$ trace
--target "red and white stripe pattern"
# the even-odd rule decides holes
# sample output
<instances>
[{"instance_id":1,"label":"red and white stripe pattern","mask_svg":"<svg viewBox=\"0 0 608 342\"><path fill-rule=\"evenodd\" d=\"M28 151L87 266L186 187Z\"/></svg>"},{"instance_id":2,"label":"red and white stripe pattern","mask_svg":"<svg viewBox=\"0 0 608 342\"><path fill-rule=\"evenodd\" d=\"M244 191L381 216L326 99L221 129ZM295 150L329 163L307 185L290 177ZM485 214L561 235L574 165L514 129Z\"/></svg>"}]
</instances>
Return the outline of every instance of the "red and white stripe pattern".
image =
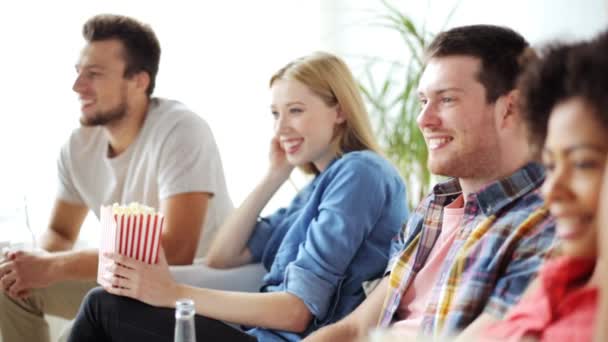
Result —
<instances>
[{"instance_id":1,"label":"red and white stripe pattern","mask_svg":"<svg viewBox=\"0 0 608 342\"><path fill-rule=\"evenodd\" d=\"M98 282L102 284L102 272L105 261L103 257L103 253L108 252L117 253L150 264L154 264L158 263L160 239L164 222L164 216L160 213L148 214L114 214L112 206L102 206L100 211L101 221L101 237L99 255Z\"/></svg>"}]
</instances>

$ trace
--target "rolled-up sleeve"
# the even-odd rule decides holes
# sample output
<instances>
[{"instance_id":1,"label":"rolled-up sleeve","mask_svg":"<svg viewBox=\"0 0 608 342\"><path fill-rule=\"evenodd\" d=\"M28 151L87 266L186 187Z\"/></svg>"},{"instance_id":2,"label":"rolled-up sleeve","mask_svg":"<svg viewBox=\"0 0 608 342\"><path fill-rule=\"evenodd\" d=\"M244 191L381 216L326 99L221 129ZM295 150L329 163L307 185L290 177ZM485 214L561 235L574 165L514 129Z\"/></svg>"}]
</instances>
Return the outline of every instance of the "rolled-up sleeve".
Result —
<instances>
[{"instance_id":1,"label":"rolled-up sleeve","mask_svg":"<svg viewBox=\"0 0 608 342\"><path fill-rule=\"evenodd\" d=\"M386 201L387 184L373 171L373 166L369 166L359 160L354 160L337 170L323 192L317 216L310 223L305 240L299 246L297 257L287 268L284 281L286 292L291 293L302 299L314 316L322 320L327 314L333 297L356 253L368 235L373 229L381 214Z\"/></svg>"}]
</instances>

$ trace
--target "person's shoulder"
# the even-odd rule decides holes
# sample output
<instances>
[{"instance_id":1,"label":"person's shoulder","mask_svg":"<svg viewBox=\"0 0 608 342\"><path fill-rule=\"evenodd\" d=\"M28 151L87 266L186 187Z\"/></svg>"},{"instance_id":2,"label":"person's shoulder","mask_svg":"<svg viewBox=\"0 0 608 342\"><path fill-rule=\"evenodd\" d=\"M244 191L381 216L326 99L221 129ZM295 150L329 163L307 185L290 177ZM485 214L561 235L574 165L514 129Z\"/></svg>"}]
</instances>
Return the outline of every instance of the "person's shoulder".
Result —
<instances>
[{"instance_id":1,"label":"person's shoulder","mask_svg":"<svg viewBox=\"0 0 608 342\"><path fill-rule=\"evenodd\" d=\"M104 141L106 138L101 127L97 126L90 127L86 126L81 126L74 129L71 133L64 145L64 149L75 150L86 150L100 146L105 146Z\"/></svg>"},{"instance_id":2,"label":"person's shoulder","mask_svg":"<svg viewBox=\"0 0 608 342\"><path fill-rule=\"evenodd\" d=\"M154 136L164 136L168 134L182 134L186 136L194 135L203 138L210 135L210 128L207 122L200 116L179 101L161 98L152 98L146 124Z\"/></svg>"},{"instance_id":3,"label":"person's shoulder","mask_svg":"<svg viewBox=\"0 0 608 342\"><path fill-rule=\"evenodd\" d=\"M539 163L529 163L517 172L515 177L512 177L511 182L513 184L520 184L516 186L510 186L515 188L514 190L520 189L519 192L523 193L518 199L518 204L521 206L533 208L535 209L544 205L544 199L541 192L541 188L545 178L545 170Z\"/></svg>"},{"instance_id":4,"label":"person's shoulder","mask_svg":"<svg viewBox=\"0 0 608 342\"><path fill-rule=\"evenodd\" d=\"M521 226L519 225L542 227L551 226L553 223L553 218L549 213L541 194L540 189L536 188L532 188L527 192L508 201L505 200L501 202L501 205L489 212L497 216L498 222L502 222L508 226ZM528 232L533 233L537 230L532 229ZM515 234L515 230L511 229Z\"/></svg>"},{"instance_id":5,"label":"person's shoulder","mask_svg":"<svg viewBox=\"0 0 608 342\"><path fill-rule=\"evenodd\" d=\"M535 163L531 163L519 169L509 177L496 181L477 194L481 207L485 210L487 214L497 214L500 216L510 216L514 217L530 215L534 213L546 211L544 208L544 200L540 190L544 180L544 171L541 166Z\"/></svg>"},{"instance_id":6,"label":"person's shoulder","mask_svg":"<svg viewBox=\"0 0 608 342\"><path fill-rule=\"evenodd\" d=\"M189 122L200 122L204 121L202 117L197 114L184 104L176 100L161 98L151 98L149 106L148 116L154 120L163 122L163 125L174 123L176 124L184 121Z\"/></svg>"},{"instance_id":7,"label":"person's shoulder","mask_svg":"<svg viewBox=\"0 0 608 342\"><path fill-rule=\"evenodd\" d=\"M355 151L344 154L341 158L336 161L335 166L336 170L344 169L355 170L359 173L367 173L378 176L384 175L389 176L398 176L396 168L386 159L384 157L373 151L367 150L363 150L359 151Z\"/></svg>"},{"instance_id":8,"label":"person's shoulder","mask_svg":"<svg viewBox=\"0 0 608 342\"><path fill-rule=\"evenodd\" d=\"M555 218L550 213L542 197L539 189L536 188L531 191L518 198L508 206L502 209L497 219L497 226L504 230L506 234L515 238L514 241L520 240L523 247L528 249L531 244L535 250L539 250L541 255L549 255L553 253L555 237Z\"/></svg>"},{"instance_id":9,"label":"person's shoulder","mask_svg":"<svg viewBox=\"0 0 608 342\"><path fill-rule=\"evenodd\" d=\"M544 198L543 198L540 187L537 187L524 194L516 200L512 207L511 211L521 211L525 213L530 213L542 211L546 211Z\"/></svg>"},{"instance_id":10,"label":"person's shoulder","mask_svg":"<svg viewBox=\"0 0 608 342\"><path fill-rule=\"evenodd\" d=\"M402 180L396 168L387 160L376 152L366 150L361 151L355 151L344 154L340 158L330 165L329 169L325 172L328 179L344 178L349 179L356 179L358 183L381 184L389 184L401 186Z\"/></svg>"}]
</instances>

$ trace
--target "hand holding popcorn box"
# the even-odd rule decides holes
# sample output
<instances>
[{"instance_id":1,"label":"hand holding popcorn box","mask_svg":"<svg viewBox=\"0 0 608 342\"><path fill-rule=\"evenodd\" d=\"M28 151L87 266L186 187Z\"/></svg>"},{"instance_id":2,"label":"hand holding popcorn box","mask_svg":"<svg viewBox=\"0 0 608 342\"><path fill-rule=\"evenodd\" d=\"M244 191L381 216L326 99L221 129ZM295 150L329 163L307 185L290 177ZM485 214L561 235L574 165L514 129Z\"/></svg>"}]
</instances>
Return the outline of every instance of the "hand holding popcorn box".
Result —
<instances>
[{"instance_id":1,"label":"hand holding popcorn box","mask_svg":"<svg viewBox=\"0 0 608 342\"><path fill-rule=\"evenodd\" d=\"M160 239L164 222L164 216L160 213L156 213L154 209L137 203L132 203L127 206L121 206L117 204L110 206L102 206L100 211L101 221L101 237L99 253L99 258L97 282L102 285L108 282L104 278L105 268L107 260L102 254L108 252L120 254L149 264L154 264L158 263Z\"/></svg>"}]
</instances>

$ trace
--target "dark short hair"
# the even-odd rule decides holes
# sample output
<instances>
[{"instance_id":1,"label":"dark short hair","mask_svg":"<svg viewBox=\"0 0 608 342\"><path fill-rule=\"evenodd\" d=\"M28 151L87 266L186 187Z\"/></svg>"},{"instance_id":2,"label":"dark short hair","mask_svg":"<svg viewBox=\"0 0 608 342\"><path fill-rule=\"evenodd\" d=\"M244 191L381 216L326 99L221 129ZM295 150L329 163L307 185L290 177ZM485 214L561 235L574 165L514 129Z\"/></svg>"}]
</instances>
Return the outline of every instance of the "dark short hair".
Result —
<instances>
[{"instance_id":1,"label":"dark short hair","mask_svg":"<svg viewBox=\"0 0 608 342\"><path fill-rule=\"evenodd\" d=\"M491 25L472 25L453 28L438 34L426 50L425 57L427 61L432 58L437 58L458 55L469 56L479 58L481 62L481 67L477 76L486 91L486 101L491 103L515 88L517 79L522 70L522 57L529 44L520 34L509 28Z\"/></svg>"},{"instance_id":2,"label":"dark short hair","mask_svg":"<svg viewBox=\"0 0 608 342\"><path fill-rule=\"evenodd\" d=\"M155 81L158 71L161 51L159 42L153 30L147 25L127 16L107 14L101 14L91 18L84 24L82 33L87 42L92 42L113 39L117 39L122 43L124 50L125 69L124 76L129 77L142 71L147 72L150 78L150 83L146 92L149 97L152 94L155 86Z\"/></svg>"},{"instance_id":3,"label":"dark short hair","mask_svg":"<svg viewBox=\"0 0 608 342\"><path fill-rule=\"evenodd\" d=\"M544 143L547 133L547 124L553 108L559 103L575 97L580 97L587 105L591 107L597 118L608 129L608 30L593 40L568 44L558 43L549 45L543 49L539 60L529 66L519 81L522 97L523 116L528 125L532 141L539 146Z\"/></svg>"}]
</instances>

